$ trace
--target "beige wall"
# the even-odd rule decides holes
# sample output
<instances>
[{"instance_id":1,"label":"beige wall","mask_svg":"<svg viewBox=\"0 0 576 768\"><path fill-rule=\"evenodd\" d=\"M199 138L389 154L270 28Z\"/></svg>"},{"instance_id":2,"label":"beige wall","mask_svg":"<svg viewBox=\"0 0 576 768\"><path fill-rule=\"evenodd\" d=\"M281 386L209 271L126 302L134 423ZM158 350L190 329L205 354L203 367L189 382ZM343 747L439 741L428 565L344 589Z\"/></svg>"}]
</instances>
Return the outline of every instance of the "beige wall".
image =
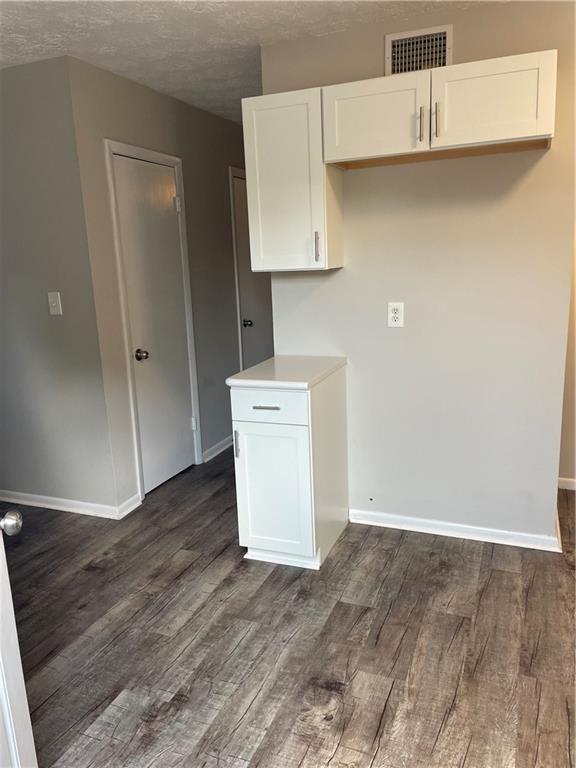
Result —
<instances>
[{"instance_id":1,"label":"beige wall","mask_svg":"<svg viewBox=\"0 0 576 768\"><path fill-rule=\"evenodd\" d=\"M208 449L231 433L231 416L225 378L238 369L238 354L228 174L228 165L243 167L243 150L240 126L197 109L128 80L70 57L68 61L82 190L86 214L86 222L112 449L120 499L125 499L135 492L134 460L129 417L126 360L119 332L120 316L114 257L113 233L106 173L103 140L107 138L182 157L187 219L187 228L199 390L203 450Z\"/></svg>"},{"instance_id":2,"label":"beige wall","mask_svg":"<svg viewBox=\"0 0 576 768\"><path fill-rule=\"evenodd\" d=\"M440 2L433 11L407 21L262 48L263 92L274 92L383 75L384 33L454 23L454 63L549 48L559 48L557 131L551 150L349 171L344 178L345 268L330 274L291 274L272 277L276 352L290 354L343 354L349 357L350 507L554 537L562 399L573 247L574 84L573 5L549 3L473 4L465 11ZM406 302L406 327L402 330L386 328L386 303L393 300Z\"/></svg>"},{"instance_id":3,"label":"beige wall","mask_svg":"<svg viewBox=\"0 0 576 768\"><path fill-rule=\"evenodd\" d=\"M3 340L2 367L0 491L21 492L105 504L115 504L115 495L92 288L75 145L69 84L65 59L54 60L6 69L0 73L2 213L1 251L3 274L0 324ZM47 291L60 290L64 314L60 317L48 317Z\"/></svg>"}]
</instances>

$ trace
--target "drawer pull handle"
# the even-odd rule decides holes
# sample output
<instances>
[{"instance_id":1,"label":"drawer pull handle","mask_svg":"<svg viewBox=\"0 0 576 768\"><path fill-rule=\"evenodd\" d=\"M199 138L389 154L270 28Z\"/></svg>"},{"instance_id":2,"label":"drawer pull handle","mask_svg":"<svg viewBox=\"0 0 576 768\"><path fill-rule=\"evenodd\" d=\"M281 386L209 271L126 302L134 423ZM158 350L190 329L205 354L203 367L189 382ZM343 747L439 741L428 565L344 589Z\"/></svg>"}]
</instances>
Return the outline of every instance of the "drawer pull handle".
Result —
<instances>
[{"instance_id":1,"label":"drawer pull handle","mask_svg":"<svg viewBox=\"0 0 576 768\"><path fill-rule=\"evenodd\" d=\"M233 438L234 454L236 458L238 458L240 454L239 438L239 434L237 430L234 430L233 434Z\"/></svg>"},{"instance_id":2,"label":"drawer pull handle","mask_svg":"<svg viewBox=\"0 0 576 768\"><path fill-rule=\"evenodd\" d=\"M281 410L280 406L270 406L258 405L254 405L251 407L255 410L281 411L279 410Z\"/></svg>"}]
</instances>

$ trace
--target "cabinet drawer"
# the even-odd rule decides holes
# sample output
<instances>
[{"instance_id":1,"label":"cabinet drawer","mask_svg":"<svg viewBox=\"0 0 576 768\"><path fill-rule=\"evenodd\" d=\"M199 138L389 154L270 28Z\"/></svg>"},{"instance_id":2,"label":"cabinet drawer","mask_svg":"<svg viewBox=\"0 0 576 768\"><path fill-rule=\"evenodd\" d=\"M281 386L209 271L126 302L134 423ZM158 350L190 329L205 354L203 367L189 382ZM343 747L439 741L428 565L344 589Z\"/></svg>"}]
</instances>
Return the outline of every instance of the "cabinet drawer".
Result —
<instances>
[{"instance_id":1,"label":"cabinet drawer","mask_svg":"<svg viewBox=\"0 0 576 768\"><path fill-rule=\"evenodd\" d=\"M234 421L242 421L283 424L308 425L309 421L308 410L308 392L295 392L280 390L242 388L231 388L232 417Z\"/></svg>"}]
</instances>

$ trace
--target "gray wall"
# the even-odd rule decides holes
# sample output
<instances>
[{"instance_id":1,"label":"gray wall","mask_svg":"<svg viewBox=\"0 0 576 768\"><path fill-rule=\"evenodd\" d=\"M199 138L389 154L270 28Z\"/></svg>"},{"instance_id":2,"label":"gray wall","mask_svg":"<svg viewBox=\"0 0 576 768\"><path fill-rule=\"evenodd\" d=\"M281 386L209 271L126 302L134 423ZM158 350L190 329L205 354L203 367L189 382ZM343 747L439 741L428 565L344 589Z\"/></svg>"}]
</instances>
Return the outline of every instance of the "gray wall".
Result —
<instances>
[{"instance_id":1,"label":"gray wall","mask_svg":"<svg viewBox=\"0 0 576 768\"><path fill-rule=\"evenodd\" d=\"M228 165L243 166L241 127L72 58L64 57L2 70L3 274L2 318L4 347L3 364L1 489L117 506L138 492L129 410L126 359L122 342L111 215L103 139L108 138L182 157L203 444L204 451L230 434L230 410L225 378L238 369L238 355ZM61 290L64 317L48 318L46 291Z\"/></svg>"},{"instance_id":2,"label":"gray wall","mask_svg":"<svg viewBox=\"0 0 576 768\"><path fill-rule=\"evenodd\" d=\"M225 378L238 369L238 356L228 172L228 165L243 166L243 146L240 126L192 107L140 85L72 58L68 59L76 137L97 317L112 449L120 499L129 498L135 491L133 451L129 420L126 360L119 332L120 316L114 255L113 233L106 172L103 140L107 138L182 157L186 209L203 449L209 448L230 434L231 426L229 399Z\"/></svg>"},{"instance_id":3,"label":"gray wall","mask_svg":"<svg viewBox=\"0 0 576 768\"><path fill-rule=\"evenodd\" d=\"M262 48L263 92L274 92L383 75L384 33L454 23L454 63L549 48L559 48L557 131L551 150L348 171L344 181L345 268L330 274L275 275L272 280L276 354L345 354L349 359L350 507L554 537L562 400L573 250L574 206L574 49L573 45L574 7L566 3L478 3L464 10L439 2L437 9L404 25L379 26ZM386 328L386 303L393 300L406 302L406 325L403 330Z\"/></svg>"},{"instance_id":4,"label":"gray wall","mask_svg":"<svg viewBox=\"0 0 576 768\"><path fill-rule=\"evenodd\" d=\"M1 322L3 341L2 368L0 489L110 504L115 497L96 324L72 117L66 60L58 59L4 70L0 73L2 120L1 166L2 190L2 219L1 250L4 280L1 301ZM60 317L48 317L48 290L61 290L64 314Z\"/></svg>"}]
</instances>

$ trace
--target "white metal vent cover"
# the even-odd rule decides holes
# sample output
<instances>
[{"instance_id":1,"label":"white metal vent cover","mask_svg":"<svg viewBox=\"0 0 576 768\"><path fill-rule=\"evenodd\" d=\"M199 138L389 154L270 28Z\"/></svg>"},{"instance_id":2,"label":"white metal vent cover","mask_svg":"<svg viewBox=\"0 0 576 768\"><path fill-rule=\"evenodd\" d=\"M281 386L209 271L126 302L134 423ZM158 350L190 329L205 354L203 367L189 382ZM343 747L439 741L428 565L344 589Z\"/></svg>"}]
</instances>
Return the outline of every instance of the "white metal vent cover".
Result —
<instances>
[{"instance_id":1,"label":"white metal vent cover","mask_svg":"<svg viewBox=\"0 0 576 768\"><path fill-rule=\"evenodd\" d=\"M390 34L385 36L385 75L429 69L452 64L452 44L453 28L451 24L445 26L437 27L414 31Z\"/></svg>"}]
</instances>

